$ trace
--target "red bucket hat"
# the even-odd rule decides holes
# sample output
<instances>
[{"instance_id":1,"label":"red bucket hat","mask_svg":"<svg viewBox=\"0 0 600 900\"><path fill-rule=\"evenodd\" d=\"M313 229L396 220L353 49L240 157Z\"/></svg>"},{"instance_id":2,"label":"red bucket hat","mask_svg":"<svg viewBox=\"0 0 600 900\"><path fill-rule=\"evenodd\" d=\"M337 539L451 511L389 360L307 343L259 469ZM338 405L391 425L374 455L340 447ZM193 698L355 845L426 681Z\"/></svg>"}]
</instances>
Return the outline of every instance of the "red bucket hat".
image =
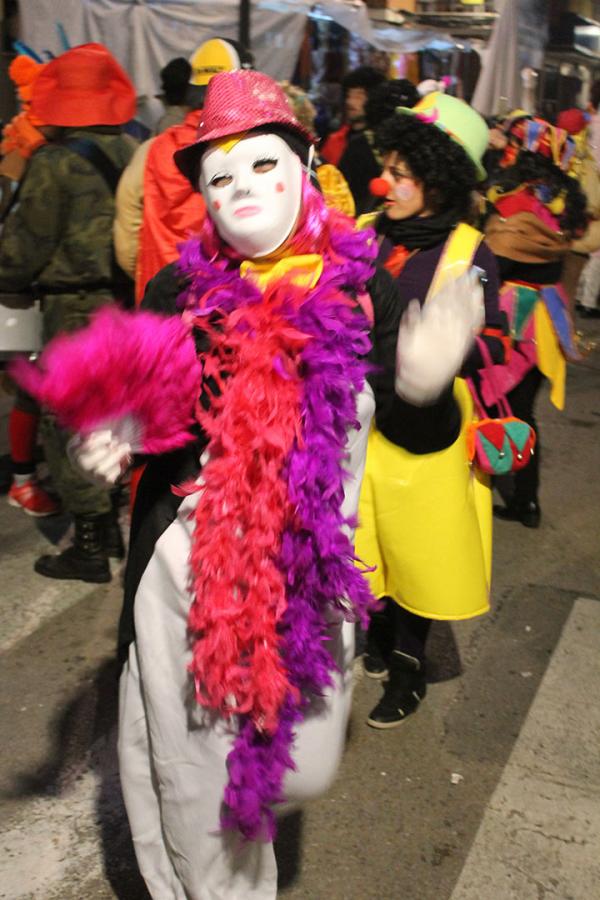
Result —
<instances>
[{"instance_id":1,"label":"red bucket hat","mask_svg":"<svg viewBox=\"0 0 600 900\"><path fill-rule=\"evenodd\" d=\"M108 50L102 44L90 43L70 49L47 64L37 79L32 92L31 112L46 124L65 127L80 127L98 125L122 125L134 117L136 106L136 92L128 76Z\"/></svg>"},{"instance_id":2,"label":"red bucket hat","mask_svg":"<svg viewBox=\"0 0 600 900\"><path fill-rule=\"evenodd\" d=\"M263 73L252 70L236 70L217 74L210 80L195 143L174 153L175 164L196 188L195 179L200 158L210 142L235 134L248 131L267 125L273 125L300 138L304 145L313 144L315 139L311 132L300 123L294 114L284 92L278 83Z\"/></svg>"}]
</instances>

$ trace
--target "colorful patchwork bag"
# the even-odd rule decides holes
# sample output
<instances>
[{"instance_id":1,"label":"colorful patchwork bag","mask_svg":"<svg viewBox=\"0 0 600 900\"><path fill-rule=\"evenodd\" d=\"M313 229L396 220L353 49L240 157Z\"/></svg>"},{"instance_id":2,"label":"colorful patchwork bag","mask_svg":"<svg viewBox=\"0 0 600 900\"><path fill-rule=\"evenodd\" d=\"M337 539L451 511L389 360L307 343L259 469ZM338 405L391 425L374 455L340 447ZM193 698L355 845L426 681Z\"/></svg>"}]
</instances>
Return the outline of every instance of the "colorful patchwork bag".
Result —
<instances>
[{"instance_id":1,"label":"colorful patchwork bag","mask_svg":"<svg viewBox=\"0 0 600 900\"><path fill-rule=\"evenodd\" d=\"M471 378L467 380L479 419L469 425L467 433L467 449L469 460L480 470L491 475L501 475L524 468L530 460L534 452L536 437L534 429L526 422L513 416L509 403L504 395L498 394L497 408L502 417L490 418ZM484 341L478 338L478 343L489 379L493 378L493 365L489 351Z\"/></svg>"}]
</instances>

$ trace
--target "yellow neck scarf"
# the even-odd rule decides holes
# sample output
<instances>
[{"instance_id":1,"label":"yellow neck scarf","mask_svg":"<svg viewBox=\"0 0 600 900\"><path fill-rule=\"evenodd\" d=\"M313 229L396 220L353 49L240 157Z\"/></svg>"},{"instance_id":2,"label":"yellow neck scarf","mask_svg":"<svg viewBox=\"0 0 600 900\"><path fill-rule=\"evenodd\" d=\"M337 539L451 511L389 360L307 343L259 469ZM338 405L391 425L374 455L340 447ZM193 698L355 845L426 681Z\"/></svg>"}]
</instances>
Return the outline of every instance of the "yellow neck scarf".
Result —
<instances>
[{"instance_id":1,"label":"yellow neck scarf","mask_svg":"<svg viewBox=\"0 0 600 900\"><path fill-rule=\"evenodd\" d=\"M240 267L240 275L244 278L250 278L262 291L273 281L285 278L295 285L309 290L316 286L322 274L324 265L322 256L318 254L306 254L295 256L283 257L278 259L250 260L243 261Z\"/></svg>"}]
</instances>

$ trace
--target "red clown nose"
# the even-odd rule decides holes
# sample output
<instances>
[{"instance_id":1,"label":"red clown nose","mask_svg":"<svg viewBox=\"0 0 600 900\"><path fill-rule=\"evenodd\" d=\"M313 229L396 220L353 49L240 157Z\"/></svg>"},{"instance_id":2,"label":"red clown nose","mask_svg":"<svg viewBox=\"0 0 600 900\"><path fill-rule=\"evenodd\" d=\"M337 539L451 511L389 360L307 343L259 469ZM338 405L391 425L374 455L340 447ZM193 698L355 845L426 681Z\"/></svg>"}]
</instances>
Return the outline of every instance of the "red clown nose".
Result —
<instances>
[{"instance_id":1,"label":"red clown nose","mask_svg":"<svg viewBox=\"0 0 600 900\"><path fill-rule=\"evenodd\" d=\"M376 197L384 197L388 194L389 188L389 183L384 179L380 177L372 179L369 183L369 190L372 195Z\"/></svg>"}]
</instances>

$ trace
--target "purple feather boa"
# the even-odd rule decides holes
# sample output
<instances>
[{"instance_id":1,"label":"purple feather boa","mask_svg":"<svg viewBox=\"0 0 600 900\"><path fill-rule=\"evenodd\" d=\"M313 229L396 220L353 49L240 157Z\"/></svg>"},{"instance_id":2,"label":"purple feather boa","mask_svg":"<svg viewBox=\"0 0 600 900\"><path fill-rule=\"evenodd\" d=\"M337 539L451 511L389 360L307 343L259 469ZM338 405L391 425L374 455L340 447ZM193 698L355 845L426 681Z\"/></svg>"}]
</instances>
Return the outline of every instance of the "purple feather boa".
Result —
<instances>
[{"instance_id":1,"label":"purple feather boa","mask_svg":"<svg viewBox=\"0 0 600 900\"><path fill-rule=\"evenodd\" d=\"M277 730L268 738L256 731L252 723L246 722L228 758L229 779L222 822L223 827L239 829L247 839L275 836L274 804L282 800L285 771L294 768L291 752L295 729L310 706L310 696L320 696L331 683L335 664L326 646L329 622L327 613L337 607L346 618L366 624L368 613L374 601L365 579L355 564L354 550L344 526L352 527L355 523L344 518L340 510L344 497L343 458L348 429L356 425L356 394L363 388L367 365L361 357L370 349L365 320L342 302L332 299L330 284L318 285L292 319L292 325L313 336L302 355L305 377L302 407L304 446L293 449L285 473L292 505L297 507L298 522L283 535L280 564L287 577L287 608L284 617L281 649L292 685L300 690L301 700L296 704L290 696L282 709Z\"/></svg>"},{"instance_id":2,"label":"purple feather boa","mask_svg":"<svg viewBox=\"0 0 600 900\"><path fill-rule=\"evenodd\" d=\"M238 830L246 839L273 839L276 829L273 805L283 800L283 784L286 772L295 767L291 753L297 727L311 705L311 697L319 697L331 683L336 666L326 646L331 610L339 610L348 620L366 622L375 601L357 565L348 531L355 523L342 517L345 472L343 465L348 430L356 426L356 396L363 388L368 366L364 358L370 347L368 322L348 304L348 294L364 292L366 282L373 272L374 243L367 240L364 232L337 233L332 243L333 258L327 258L321 279L299 307L288 308L289 324L312 337L301 354L304 377L302 404L303 444L292 449L283 477L287 481L290 500L297 510L297 521L283 534L279 564L287 579L287 605L281 632L281 649L291 684L300 691L299 701L289 694L280 712L278 727L271 736L257 731L251 721L242 719L240 731L227 760L229 782L225 791L221 827ZM193 241L184 250L179 267L193 278L179 305L198 314L227 313L246 304L261 301L259 289L223 265L216 266L203 256L199 243Z\"/></svg>"}]
</instances>

